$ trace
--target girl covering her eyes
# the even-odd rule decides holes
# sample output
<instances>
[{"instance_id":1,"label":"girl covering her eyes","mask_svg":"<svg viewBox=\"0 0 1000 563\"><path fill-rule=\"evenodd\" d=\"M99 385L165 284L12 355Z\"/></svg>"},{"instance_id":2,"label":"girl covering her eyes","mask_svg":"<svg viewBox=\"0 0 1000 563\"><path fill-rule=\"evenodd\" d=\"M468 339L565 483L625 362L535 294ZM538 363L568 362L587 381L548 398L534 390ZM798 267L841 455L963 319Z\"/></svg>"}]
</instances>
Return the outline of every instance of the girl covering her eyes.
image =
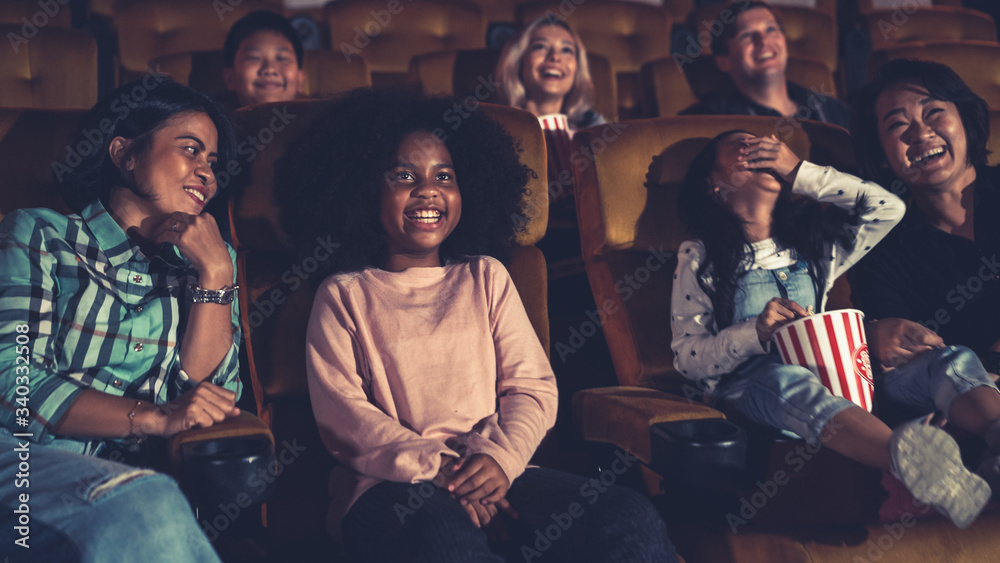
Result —
<instances>
[{"instance_id":1,"label":"girl covering her eyes","mask_svg":"<svg viewBox=\"0 0 1000 563\"><path fill-rule=\"evenodd\" d=\"M808 369L783 363L769 342L774 331L787 322L824 309L833 281L860 259L902 218L904 207L900 199L880 187L839 171L800 160L785 144L773 136L759 137L744 131L728 131L717 136L692 160L679 197L680 212L697 239L681 244L673 287L671 321L676 368L686 377L699 383L709 403L765 426L796 434L812 443L821 443L857 461L893 472L917 498L933 506L962 528L971 524L991 496L987 483L963 467L956 442L939 428L917 424L903 425L895 433L876 417L842 397L832 395ZM955 350L944 348L941 353L929 353L885 376L903 397L923 397L951 403L987 375Z\"/></svg>"},{"instance_id":2,"label":"girl covering her eyes","mask_svg":"<svg viewBox=\"0 0 1000 563\"><path fill-rule=\"evenodd\" d=\"M551 524L551 517L579 500L586 478L526 465L556 417L557 391L552 369L502 261L513 247L528 171L518 160L513 139L479 109L455 129L442 119L457 100L425 97L407 90L357 90L334 102L276 164L277 195L284 229L305 252L325 236L340 246L323 266L328 277L319 284L307 332L307 370L312 403L323 442L340 463L331 476L330 526L354 561L497 561L535 555L535 532ZM546 552L542 560L669 561L675 559L663 522L645 498L613 486L599 496Z\"/></svg>"}]
</instances>

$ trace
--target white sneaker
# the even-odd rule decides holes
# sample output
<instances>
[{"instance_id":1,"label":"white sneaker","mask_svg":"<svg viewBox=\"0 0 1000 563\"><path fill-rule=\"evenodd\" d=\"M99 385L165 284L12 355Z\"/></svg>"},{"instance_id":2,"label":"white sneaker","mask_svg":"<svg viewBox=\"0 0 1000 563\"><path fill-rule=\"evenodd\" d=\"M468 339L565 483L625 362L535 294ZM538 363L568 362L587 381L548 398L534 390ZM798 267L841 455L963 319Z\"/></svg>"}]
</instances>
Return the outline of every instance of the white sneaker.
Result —
<instances>
[{"instance_id":1,"label":"white sneaker","mask_svg":"<svg viewBox=\"0 0 1000 563\"><path fill-rule=\"evenodd\" d=\"M928 504L953 521L956 526L963 529L971 525L990 499L991 491L986 481L966 469L962 463L958 445L950 435L938 428L926 425L910 423L895 430L890 440L890 450L893 474L903 482L916 499Z\"/></svg>"}]
</instances>

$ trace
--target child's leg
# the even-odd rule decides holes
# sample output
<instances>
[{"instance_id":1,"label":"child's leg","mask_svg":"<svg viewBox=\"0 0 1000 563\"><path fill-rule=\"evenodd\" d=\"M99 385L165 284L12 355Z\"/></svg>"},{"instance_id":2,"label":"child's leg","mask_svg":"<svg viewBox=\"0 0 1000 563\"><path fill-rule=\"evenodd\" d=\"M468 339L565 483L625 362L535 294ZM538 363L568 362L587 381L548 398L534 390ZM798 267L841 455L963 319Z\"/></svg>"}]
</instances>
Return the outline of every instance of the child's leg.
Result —
<instances>
[{"instance_id":1,"label":"child's leg","mask_svg":"<svg viewBox=\"0 0 1000 563\"><path fill-rule=\"evenodd\" d=\"M605 479L591 479L559 471L540 468L529 468L515 480L507 495L508 500L518 513L519 519L507 527L511 534L511 555L528 562L565 561L610 562L672 562L677 560L674 548L668 537L665 524L649 500L635 491L612 485L611 475L617 476L614 465Z\"/></svg>"},{"instance_id":2,"label":"child's leg","mask_svg":"<svg viewBox=\"0 0 1000 563\"><path fill-rule=\"evenodd\" d=\"M755 422L794 432L813 443L819 442L857 461L884 469L891 469L917 498L937 508L960 527L966 527L976 518L989 498L989 488L983 480L969 472L962 464L957 444L948 434L936 428L918 425L906 425L893 432L877 418L843 398L832 396L812 373L802 367L757 362L754 367L720 388L720 400L732 405Z\"/></svg>"},{"instance_id":3,"label":"child's leg","mask_svg":"<svg viewBox=\"0 0 1000 563\"><path fill-rule=\"evenodd\" d=\"M929 412L936 409L944 412L950 421L960 428L983 436L989 426L1000 419L1000 393L974 352L963 346L948 346L927 351L903 366L884 375L884 390L887 397L892 400L923 408Z\"/></svg>"},{"instance_id":4,"label":"child's leg","mask_svg":"<svg viewBox=\"0 0 1000 563\"><path fill-rule=\"evenodd\" d=\"M434 563L504 561L490 550L486 534L475 526L461 505L442 490L427 482L414 484L384 481L365 492L349 510L342 523L344 547L351 561L363 562L408 561Z\"/></svg>"}]
</instances>

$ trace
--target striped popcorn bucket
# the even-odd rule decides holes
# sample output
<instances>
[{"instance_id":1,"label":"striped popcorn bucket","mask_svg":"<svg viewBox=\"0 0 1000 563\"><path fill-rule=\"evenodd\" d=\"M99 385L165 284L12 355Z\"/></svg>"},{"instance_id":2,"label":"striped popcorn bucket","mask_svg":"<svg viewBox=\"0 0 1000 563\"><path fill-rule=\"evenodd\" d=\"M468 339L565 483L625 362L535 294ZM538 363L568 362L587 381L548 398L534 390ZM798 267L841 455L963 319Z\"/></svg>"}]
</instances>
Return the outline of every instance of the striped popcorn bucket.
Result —
<instances>
[{"instance_id":1,"label":"striped popcorn bucket","mask_svg":"<svg viewBox=\"0 0 1000 563\"><path fill-rule=\"evenodd\" d=\"M819 377L822 383L835 395L844 397L870 412L873 405L873 377L863 324L864 313L854 309L844 309L808 316L788 323L774 333L773 339L785 364L804 366Z\"/></svg>"}]
</instances>

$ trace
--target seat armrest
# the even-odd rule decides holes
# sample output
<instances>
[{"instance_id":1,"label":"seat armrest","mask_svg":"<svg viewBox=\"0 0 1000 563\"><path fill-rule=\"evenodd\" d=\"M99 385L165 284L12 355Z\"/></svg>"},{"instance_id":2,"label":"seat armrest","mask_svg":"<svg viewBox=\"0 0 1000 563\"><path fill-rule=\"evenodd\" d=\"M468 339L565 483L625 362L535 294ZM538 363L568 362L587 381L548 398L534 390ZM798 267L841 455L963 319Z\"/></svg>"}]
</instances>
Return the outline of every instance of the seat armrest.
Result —
<instances>
[{"instance_id":1,"label":"seat armrest","mask_svg":"<svg viewBox=\"0 0 1000 563\"><path fill-rule=\"evenodd\" d=\"M182 453L183 446L199 442L227 438L260 436L265 437L271 444L273 449L274 439L272 432L265 423L251 413L241 412L238 416L232 417L206 428L194 428L176 434L169 439L169 450L171 467L174 475L178 475L180 466L183 462Z\"/></svg>"},{"instance_id":2,"label":"seat armrest","mask_svg":"<svg viewBox=\"0 0 1000 563\"><path fill-rule=\"evenodd\" d=\"M170 453L173 472L183 490L193 504L204 507L213 507L233 502L244 507L265 502L274 494L274 480L266 477L275 473L275 448L272 431L258 418L248 413L243 413L204 429L192 429L175 435L170 441Z\"/></svg>"},{"instance_id":3,"label":"seat armrest","mask_svg":"<svg viewBox=\"0 0 1000 563\"><path fill-rule=\"evenodd\" d=\"M648 466L652 463L650 440L651 427L656 423L685 420L709 418L726 418L720 411L679 396L644 387L619 386L581 390L573 396L573 408L574 424L580 436L585 440L612 444L635 456Z\"/></svg>"}]
</instances>

